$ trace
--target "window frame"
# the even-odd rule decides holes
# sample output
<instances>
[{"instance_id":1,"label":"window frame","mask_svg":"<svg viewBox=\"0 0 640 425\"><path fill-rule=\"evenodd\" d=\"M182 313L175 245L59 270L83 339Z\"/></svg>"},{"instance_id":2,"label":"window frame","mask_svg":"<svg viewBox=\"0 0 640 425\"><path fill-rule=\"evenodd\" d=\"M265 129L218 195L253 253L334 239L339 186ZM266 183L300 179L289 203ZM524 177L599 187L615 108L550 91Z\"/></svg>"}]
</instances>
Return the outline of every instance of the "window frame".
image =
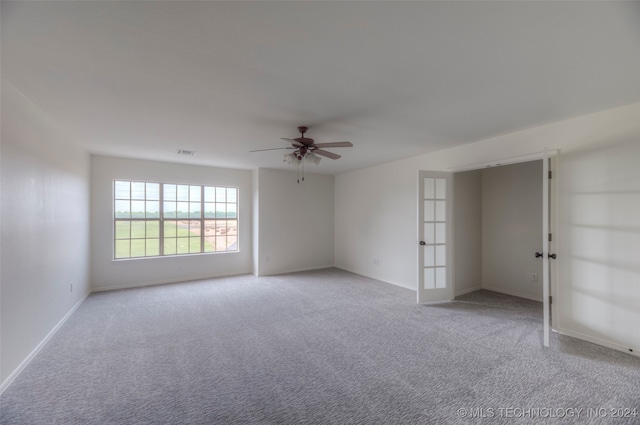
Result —
<instances>
[{"instance_id":1,"label":"window frame","mask_svg":"<svg viewBox=\"0 0 640 425\"><path fill-rule=\"evenodd\" d=\"M234 186L170 183L122 179L114 179L112 185L112 220L113 226L112 241L113 245L112 254L112 261L135 260L153 258L218 254L231 254L240 252L239 207L239 188ZM208 241L206 231L212 229L207 225L212 221L216 223L213 229L217 229L217 222L226 222L219 228L224 229L224 250L215 250L218 245L217 238L221 236L214 230L213 241ZM188 194L186 217L179 217L178 202L186 202L179 200L178 188L186 186ZM128 217L118 217L118 211L116 207L118 201L129 201ZM135 239L144 241L144 255L132 255L132 243ZM137 222L144 223L144 238L133 238L132 225ZM118 198L117 187L118 182L129 183L128 198ZM145 205L143 217L133 217L136 212L132 206L132 201L141 201ZM118 238L119 227L117 222L128 222L128 238ZM118 256L118 241L128 241L128 256ZM165 201L165 186L174 186L176 191L176 199ZM144 184L144 195L142 199L135 197L133 190L133 183ZM158 185L158 199L148 199L148 185ZM167 222L176 222L176 236L165 236ZM188 221L187 228L189 235L185 236L178 236L179 221ZM158 202L157 216L148 217L148 202ZM174 202L174 208L175 217L166 217L165 202ZM157 222L157 237L148 237L149 222ZM150 240L157 240L157 254L147 255ZM178 252L178 241L183 238L187 239L187 252ZM175 247L168 255L166 247L167 239L175 239ZM199 233L194 237L190 229L194 221L199 223ZM199 196L199 201L190 201L193 188L198 188ZM193 252L191 238L199 238L199 250ZM207 212L205 208L206 204L214 205L213 217L207 217ZM218 217L217 207L219 203L224 205L224 217ZM224 190L224 202L218 202L217 190ZM192 217L192 204L199 205L198 216ZM229 221L235 222L235 232L229 234ZM213 189L213 200L207 200L206 191ZM235 205L234 215L229 217L229 205ZM229 202L229 189L235 194L234 202ZM212 244L213 251L206 251L207 244ZM229 245L228 236L234 236L235 240ZM229 246L235 245L235 249L231 250Z\"/></svg>"}]
</instances>

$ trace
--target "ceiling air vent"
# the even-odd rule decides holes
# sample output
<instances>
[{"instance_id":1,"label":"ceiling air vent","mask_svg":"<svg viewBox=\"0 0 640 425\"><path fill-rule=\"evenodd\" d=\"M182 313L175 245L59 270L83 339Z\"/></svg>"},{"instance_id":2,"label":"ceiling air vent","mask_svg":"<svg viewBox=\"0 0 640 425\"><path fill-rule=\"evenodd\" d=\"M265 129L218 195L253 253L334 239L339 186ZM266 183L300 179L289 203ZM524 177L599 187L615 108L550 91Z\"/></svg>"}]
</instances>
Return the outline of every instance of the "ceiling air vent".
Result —
<instances>
[{"instance_id":1,"label":"ceiling air vent","mask_svg":"<svg viewBox=\"0 0 640 425\"><path fill-rule=\"evenodd\" d=\"M178 149L177 152L177 154L182 155L187 155L191 156L195 155L196 151L189 150L183 149Z\"/></svg>"}]
</instances>

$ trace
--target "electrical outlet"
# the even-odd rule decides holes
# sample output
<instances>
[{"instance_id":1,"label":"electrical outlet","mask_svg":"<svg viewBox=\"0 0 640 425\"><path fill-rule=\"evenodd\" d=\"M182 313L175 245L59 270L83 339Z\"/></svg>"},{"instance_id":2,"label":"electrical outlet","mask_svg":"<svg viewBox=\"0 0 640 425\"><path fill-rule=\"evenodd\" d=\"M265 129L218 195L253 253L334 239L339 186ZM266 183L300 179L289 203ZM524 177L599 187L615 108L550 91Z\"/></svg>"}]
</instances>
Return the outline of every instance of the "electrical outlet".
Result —
<instances>
[{"instance_id":1,"label":"electrical outlet","mask_svg":"<svg viewBox=\"0 0 640 425\"><path fill-rule=\"evenodd\" d=\"M70 283L70 293L74 292L73 291L73 283Z\"/></svg>"},{"instance_id":2,"label":"electrical outlet","mask_svg":"<svg viewBox=\"0 0 640 425\"><path fill-rule=\"evenodd\" d=\"M373 264L376 265L376 266L380 264L380 263L379 259L373 259Z\"/></svg>"},{"instance_id":3,"label":"electrical outlet","mask_svg":"<svg viewBox=\"0 0 640 425\"><path fill-rule=\"evenodd\" d=\"M536 273L532 273L531 276L531 281L538 281L538 274Z\"/></svg>"}]
</instances>

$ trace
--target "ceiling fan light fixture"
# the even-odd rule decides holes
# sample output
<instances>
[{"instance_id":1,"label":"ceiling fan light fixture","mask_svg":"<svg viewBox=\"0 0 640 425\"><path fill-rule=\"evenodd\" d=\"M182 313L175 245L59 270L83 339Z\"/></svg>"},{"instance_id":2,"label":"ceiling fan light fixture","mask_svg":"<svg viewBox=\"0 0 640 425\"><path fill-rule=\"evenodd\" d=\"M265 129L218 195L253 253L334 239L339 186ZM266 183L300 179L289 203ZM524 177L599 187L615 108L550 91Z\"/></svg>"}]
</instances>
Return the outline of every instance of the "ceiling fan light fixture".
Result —
<instances>
[{"instance_id":1,"label":"ceiling fan light fixture","mask_svg":"<svg viewBox=\"0 0 640 425\"><path fill-rule=\"evenodd\" d=\"M294 153L284 154L284 162L288 164L293 164L298 162L299 161L295 154Z\"/></svg>"},{"instance_id":2,"label":"ceiling fan light fixture","mask_svg":"<svg viewBox=\"0 0 640 425\"><path fill-rule=\"evenodd\" d=\"M320 163L321 159L321 157L317 155L316 156L313 152L309 152L305 157L305 158L308 162L312 162L313 164L317 165Z\"/></svg>"}]
</instances>

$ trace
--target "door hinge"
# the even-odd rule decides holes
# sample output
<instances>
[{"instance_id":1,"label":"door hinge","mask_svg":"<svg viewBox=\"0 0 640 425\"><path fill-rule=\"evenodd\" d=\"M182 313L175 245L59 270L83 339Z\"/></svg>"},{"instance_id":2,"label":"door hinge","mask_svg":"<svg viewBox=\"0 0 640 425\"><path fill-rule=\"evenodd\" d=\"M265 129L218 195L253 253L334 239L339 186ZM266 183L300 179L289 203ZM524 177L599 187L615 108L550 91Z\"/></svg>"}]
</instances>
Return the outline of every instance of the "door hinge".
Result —
<instances>
[{"instance_id":1,"label":"door hinge","mask_svg":"<svg viewBox=\"0 0 640 425\"><path fill-rule=\"evenodd\" d=\"M552 304L552 296L549 296L549 304Z\"/></svg>"},{"instance_id":2,"label":"door hinge","mask_svg":"<svg viewBox=\"0 0 640 425\"><path fill-rule=\"evenodd\" d=\"M548 241L551 242L552 240L552 233L549 233L548 236Z\"/></svg>"},{"instance_id":3,"label":"door hinge","mask_svg":"<svg viewBox=\"0 0 640 425\"><path fill-rule=\"evenodd\" d=\"M552 172L550 169L548 172L548 178L551 179L552 179Z\"/></svg>"}]
</instances>

